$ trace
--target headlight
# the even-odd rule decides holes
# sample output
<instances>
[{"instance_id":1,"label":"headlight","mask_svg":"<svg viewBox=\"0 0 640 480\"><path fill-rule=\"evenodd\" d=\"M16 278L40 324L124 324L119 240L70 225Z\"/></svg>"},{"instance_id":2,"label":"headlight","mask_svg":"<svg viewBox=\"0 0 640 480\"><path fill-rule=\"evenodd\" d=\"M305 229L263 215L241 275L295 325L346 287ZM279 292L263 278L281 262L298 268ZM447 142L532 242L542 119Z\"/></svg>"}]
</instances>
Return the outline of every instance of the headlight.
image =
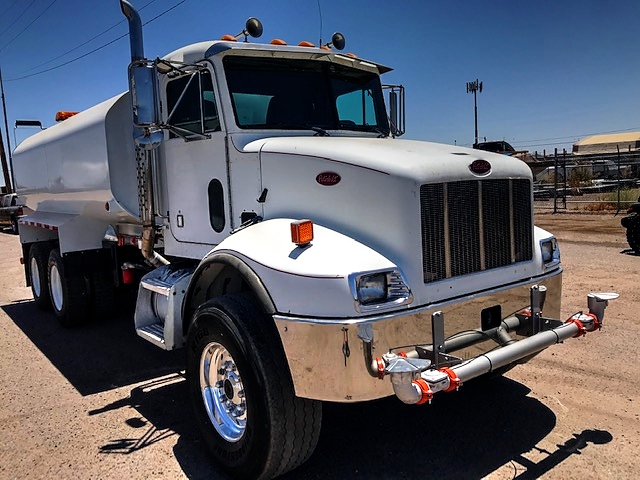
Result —
<instances>
[{"instance_id":1,"label":"headlight","mask_svg":"<svg viewBox=\"0 0 640 480\"><path fill-rule=\"evenodd\" d=\"M560 263L560 253L556 238L552 237L540 241L541 253L544 265L548 267L554 266Z\"/></svg>"},{"instance_id":2,"label":"headlight","mask_svg":"<svg viewBox=\"0 0 640 480\"><path fill-rule=\"evenodd\" d=\"M349 276L349 282L355 304L356 311L361 312L377 311L391 308L410 303L413 301L413 296L400 270L394 269L395 270L354 273Z\"/></svg>"},{"instance_id":3,"label":"headlight","mask_svg":"<svg viewBox=\"0 0 640 480\"><path fill-rule=\"evenodd\" d=\"M363 305L384 301L387 296L387 277L386 273L378 273L376 274L360 276L357 280L357 291L358 301Z\"/></svg>"}]
</instances>

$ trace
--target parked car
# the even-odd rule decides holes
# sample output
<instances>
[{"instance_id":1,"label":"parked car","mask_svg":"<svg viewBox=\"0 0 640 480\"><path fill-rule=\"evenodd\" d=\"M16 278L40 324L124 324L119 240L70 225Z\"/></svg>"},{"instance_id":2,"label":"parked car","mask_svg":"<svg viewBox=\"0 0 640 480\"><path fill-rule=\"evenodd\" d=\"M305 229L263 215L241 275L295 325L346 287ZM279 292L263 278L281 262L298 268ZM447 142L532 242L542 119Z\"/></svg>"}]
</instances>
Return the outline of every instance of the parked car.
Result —
<instances>
[{"instance_id":1,"label":"parked car","mask_svg":"<svg viewBox=\"0 0 640 480\"><path fill-rule=\"evenodd\" d=\"M503 154L510 155L516 153L516 150L508 142L504 141L489 141L475 144L473 148L486 151Z\"/></svg>"},{"instance_id":2,"label":"parked car","mask_svg":"<svg viewBox=\"0 0 640 480\"><path fill-rule=\"evenodd\" d=\"M5 228L10 227L13 234L18 234L18 218L23 215L23 206L16 193L12 193L2 196L0 204L0 227Z\"/></svg>"}]
</instances>

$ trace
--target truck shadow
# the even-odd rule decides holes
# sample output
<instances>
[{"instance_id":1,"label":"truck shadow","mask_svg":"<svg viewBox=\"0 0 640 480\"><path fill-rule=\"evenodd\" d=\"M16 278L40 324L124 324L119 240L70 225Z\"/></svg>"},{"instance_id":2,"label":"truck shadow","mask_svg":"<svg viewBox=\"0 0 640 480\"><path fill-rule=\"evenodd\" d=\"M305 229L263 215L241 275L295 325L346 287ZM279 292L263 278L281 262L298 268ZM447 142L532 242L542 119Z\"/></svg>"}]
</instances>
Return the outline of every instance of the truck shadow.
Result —
<instances>
[{"instance_id":1,"label":"truck shadow","mask_svg":"<svg viewBox=\"0 0 640 480\"><path fill-rule=\"evenodd\" d=\"M421 479L427 476L442 479L481 478L510 463L514 469L512 477L522 479L538 478L589 444L609 443L613 438L607 431L587 430L575 433L553 452L540 451L536 445L555 428L556 418L552 410L528 394L528 387L504 377L468 382L457 392L436 394L432 405L408 406L393 398L355 404L325 403L323 407L323 425L317 449L306 464L282 477L286 480L307 479ZM0 307L83 396L135 384L126 396L106 405L98 405L87 414L95 415L121 408L133 408L134 415L126 420L129 434L122 438L114 438L96 448L100 454L129 455L156 443L175 437L174 456L189 479L226 478L212 463L192 416L186 383L183 377L183 352L163 352L137 337L133 328L132 309L110 320L71 330L60 327L52 314L39 311L32 302L20 302ZM531 450L543 455L544 459L534 464L524 456Z\"/></svg>"},{"instance_id":2,"label":"truck shadow","mask_svg":"<svg viewBox=\"0 0 640 480\"><path fill-rule=\"evenodd\" d=\"M556 419L554 412L537 400L526 395L530 392L525 386L507 378L468 382L459 392L437 395L431 406L407 406L392 398L358 404L325 403L323 409L323 424L319 443L312 457L302 467L280 478L287 480L326 479L422 479L427 476L440 479L481 478L510 463L514 478L525 479L539 478L572 455L577 454L590 443L601 444L611 442L612 436L607 431L587 430L575 434L553 452L542 451L536 445L554 430ZM132 433L126 438L112 439L108 444L100 446L100 452L108 454L131 454L156 442L175 435L174 456L189 479L227 478L212 462L201 439L190 411L186 382L180 374L175 374L135 387L127 397L89 412L93 416L116 408L133 407L139 415L125 420ZM524 456L531 450L544 458L535 464Z\"/></svg>"},{"instance_id":3,"label":"truck shadow","mask_svg":"<svg viewBox=\"0 0 640 480\"><path fill-rule=\"evenodd\" d=\"M39 310L33 301L18 302L0 307L31 341L80 393L84 396L140 382L180 370L183 366L183 351L165 352L138 337L135 332L133 318L133 308L127 299L123 297L121 313L107 321L95 322L72 329L63 328L52 313Z\"/></svg>"}]
</instances>

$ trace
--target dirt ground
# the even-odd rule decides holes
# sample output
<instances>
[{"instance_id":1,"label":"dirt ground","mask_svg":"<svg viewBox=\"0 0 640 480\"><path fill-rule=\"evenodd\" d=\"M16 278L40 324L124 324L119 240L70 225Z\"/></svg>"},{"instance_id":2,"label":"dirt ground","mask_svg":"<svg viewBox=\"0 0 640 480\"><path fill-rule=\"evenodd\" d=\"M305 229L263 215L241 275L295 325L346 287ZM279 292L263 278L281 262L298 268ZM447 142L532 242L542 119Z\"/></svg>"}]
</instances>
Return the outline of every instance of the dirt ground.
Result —
<instances>
[{"instance_id":1,"label":"dirt ground","mask_svg":"<svg viewBox=\"0 0 640 480\"><path fill-rule=\"evenodd\" d=\"M640 466L637 446L640 442L640 387L637 349L640 342L640 288L640 258L628 250L619 215L556 214L537 214L537 224L558 235L565 270L563 317L585 308L588 291L617 291L621 298L609 304L603 330L548 349L527 364L510 371L506 376L486 381L469 382L456 393L437 395L431 406L405 406L394 398L360 404L325 404L323 427L318 448L308 463L287 475L286 479L421 479L425 478L552 479L609 479L634 478ZM24 283L18 238L7 233L0 233L0 432L0 479L78 478L83 479L224 478L210 462L192 420L182 371L182 352L162 352L135 336L131 309L111 320L72 330L61 329L50 314L38 312Z\"/></svg>"}]
</instances>

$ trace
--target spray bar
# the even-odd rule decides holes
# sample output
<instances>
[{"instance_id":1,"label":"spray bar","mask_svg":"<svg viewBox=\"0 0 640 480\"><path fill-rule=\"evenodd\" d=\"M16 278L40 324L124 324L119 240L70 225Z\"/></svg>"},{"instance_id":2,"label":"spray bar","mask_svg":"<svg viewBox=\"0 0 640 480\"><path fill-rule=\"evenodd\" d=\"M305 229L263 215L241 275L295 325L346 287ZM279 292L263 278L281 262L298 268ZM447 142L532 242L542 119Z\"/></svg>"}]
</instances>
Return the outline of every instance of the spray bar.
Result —
<instances>
[{"instance_id":1,"label":"spray bar","mask_svg":"<svg viewBox=\"0 0 640 480\"><path fill-rule=\"evenodd\" d=\"M549 347L570 338L583 336L602 327L605 309L609 301L619 297L614 293L590 293L588 297L589 313L577 313L558 326L549 330L539 331L532 336L480 355L468 361L450 367L430 368L432 364L431 360L422 358L414 358L414 352L397 354L391 352L375 359L372 366L376 368L379 379L389 374L395 395L404 403L413 404L430 403L434 393L441 391L447 392L458 389L464 382L504 367L536 354ZM534 323L541 323L540 306L539 290L535 285L532 289L532 314L538 317ZM442 312L436 312L437 317L442 320Z\"/></svg>"}]
</instances>

